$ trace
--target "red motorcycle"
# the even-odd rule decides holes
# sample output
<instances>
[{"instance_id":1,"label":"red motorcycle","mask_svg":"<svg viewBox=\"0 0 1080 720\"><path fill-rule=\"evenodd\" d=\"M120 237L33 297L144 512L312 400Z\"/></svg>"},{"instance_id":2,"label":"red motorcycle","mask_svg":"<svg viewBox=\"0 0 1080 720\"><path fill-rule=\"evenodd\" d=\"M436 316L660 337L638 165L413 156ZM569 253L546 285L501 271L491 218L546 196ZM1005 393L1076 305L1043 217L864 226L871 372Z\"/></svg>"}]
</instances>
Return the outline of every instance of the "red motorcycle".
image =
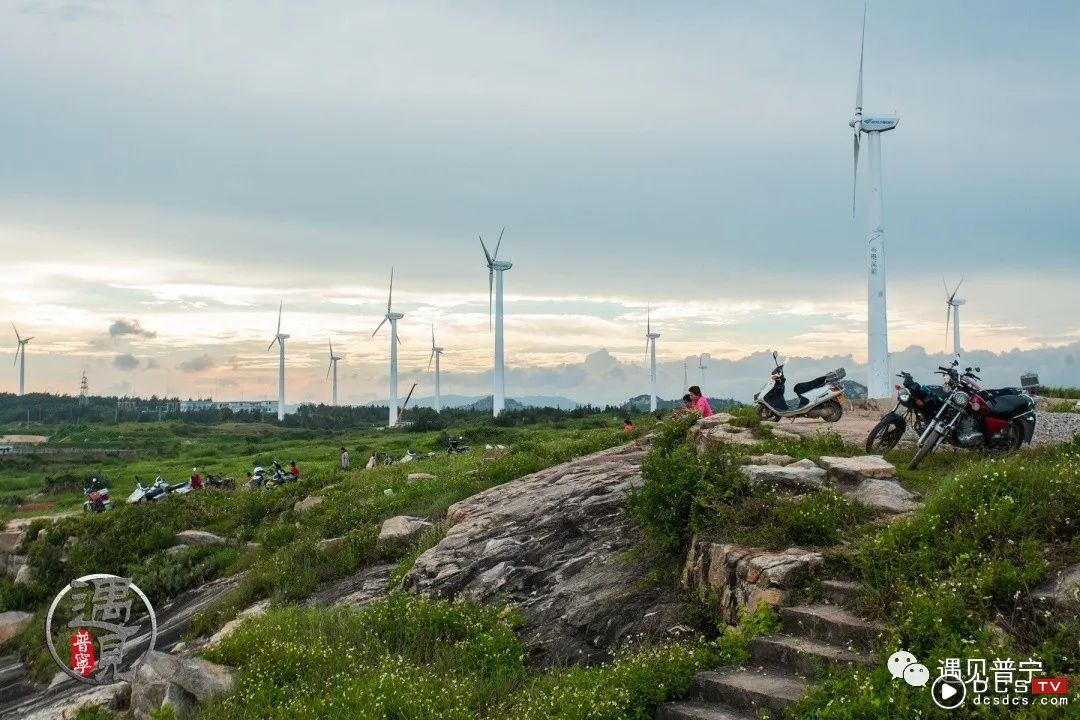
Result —
<instances>
[{"instance_id":1,"label":"red motorcycle","mask_svg":"<svg viewBox=\"0 0 1080 720\"><path fill-rule=\"evenodd\" d=\"M939 367L938 372L946 377L946 385L950 391L947 399L919 436L917 453L907 467L913 470L943 441L958 447L979 450L984 456L995 457L1010 454L1032 440L1036 426L1035 400L1020 388L983 389L979 383L978 368L966 368L962 374L957 370L958 360L949 367Z\"/></svg>"}]
</instances>

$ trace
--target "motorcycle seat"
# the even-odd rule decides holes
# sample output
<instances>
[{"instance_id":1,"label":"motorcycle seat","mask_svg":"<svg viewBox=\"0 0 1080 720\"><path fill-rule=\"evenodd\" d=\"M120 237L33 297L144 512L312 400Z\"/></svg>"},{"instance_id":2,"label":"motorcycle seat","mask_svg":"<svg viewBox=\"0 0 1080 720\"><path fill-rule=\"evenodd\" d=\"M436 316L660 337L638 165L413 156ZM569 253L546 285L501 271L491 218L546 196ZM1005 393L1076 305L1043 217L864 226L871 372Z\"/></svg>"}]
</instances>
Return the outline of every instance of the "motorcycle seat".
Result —
<instances>
[{"instance_id":1,"label":"motorcycle seat","mask_svg":"<svg viewBox=\"0 0 1080 720\"><path fill-rule=\"evenodd\" d=\"M794 392L800 397L812 390L823 386L829 381L828 376L821 376L812 380L796 384L793 387Z\"/></svg>"},{"instance_id":2,"label":"motorcycle seat","mask_svg":"<svg viewBox=\"0 0 1080 720\"><path fill-rule=\"evenodd\" d=\"M1031 404L1027 396L1023 396L1011 394L1005 394L987 399L987 404L990 410L991 415L1004 418L1010 418L1020 414L1030 409Z\"/></svg>"}]
</instances>

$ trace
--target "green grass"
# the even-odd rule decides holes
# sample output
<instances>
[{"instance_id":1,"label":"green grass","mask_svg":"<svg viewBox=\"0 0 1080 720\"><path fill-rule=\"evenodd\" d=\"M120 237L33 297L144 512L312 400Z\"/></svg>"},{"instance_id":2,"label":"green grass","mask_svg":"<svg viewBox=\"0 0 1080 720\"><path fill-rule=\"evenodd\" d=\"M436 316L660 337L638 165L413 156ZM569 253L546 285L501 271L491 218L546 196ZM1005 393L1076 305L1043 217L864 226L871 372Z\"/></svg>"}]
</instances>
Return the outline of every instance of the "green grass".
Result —
<instances>
[{"instance_id":1,"label":"green grass","mask_svg":"<svg viewBox=\"0 0 1080 720\"><path fill-rule=\"evenodd\" d=\"M240 668L236 693L199 709L200 720L260 718L430 718L470 720L614 720L651 718L656 704L687 691L693 674L705 668L744 661L751 636L771 627L767 609L747 618L740 631L728 631L712 642L694 638L657 644L631 643L616 650L609 662L593 667L570 667L544 672L527 667L525 650L515 634L522 621L511 609L423 598L398 592L362 608L311 609L283 608L249 620L207 654L208 659Z\"/></svg>"},{"instance_id":2,"label":"green grass","mask_svg":"<svg viewBox=\"0 0 1080 720\"><path fill-rule=\"evenodd\" d=\"M842 720L877 717L935 717L929 693L893 681L884 668L884 659L897 648L908 650L933 671L944 658L1041 659L1048 677L1080 676L1080 626L1074 617L1036 611L1027 600L1027 593L1050 572L1080 559L1080 442L1071 445L1027 451L1002 460L987 461L971 459L938 486L914 515L859 540L846 558L851 575L864 584L863 610L887 623L889 633L878 654L883 666L875 670L844 671L833 674L819 691L797 704L792 717L802 720ZM995 708L974 711L969 704L968 710L955 712L948 717L1062 718L1061 708ZM989 630L990 622L1009 632L1006 637Z\"/></svg>"},{"instance_id":3,"label":"green grass","mask_svg":"<svg viewBox=\"0 0 1080 720\"><path fill-rule=\"evenodd\" d=\"M1040 387L1038 390L1038 395L1043 397L1052 398L1070 399L1075 400L1080 399L1080 388L1072 387Z\"/></svg>"},{"instance_id":4,"label":"green grass","mask_svg":"<svg viewBox=\"0 0 1080 720\"><path fill-rule=\"evenodd\" d=\"M73 516L49 525L41 521L30 528L26 550L34 571L32 583L16 586L8 579L0 579L0 610L19 609L41 612L57 591L74 577L103 572L132 578L156 605L188 588L222 576L246 570L238 585L192 622L192 633L212 632L246 606L265 597L284 604L308 596L319 583L346 576L378 562L409 562L415 559L416 549L399 548L389 552L376 551L376 539L381 522L392 515L405 514L440 519L449 505L499 483L627 440L619 418L608 418L608 428L580 429L580 424L597 422L594 416L563 430L548 427L496 429L498 436L510 444L509 452L490 463L481 463L482 448L467 454L342 473L338 468L338 439L332 444L284 440L259 456L299 461L303 480L269 490L201 491L150 504L128 505L120 501L113 512ZM170 557L163 552L174 544L177 531L202 528L227 538L227 547L194 548ZM40 629L35 624L12 643L39 673L47 673L49 664L41 659ZM385 435L380 446L399 455L409 446L418 452L440 441L437 433ZM218 430L219 438L194 442L186 452L203 454L235 440ZM296 501L314 493L324 498L323 504L300 514L292 509ZM339 536L345 540L336 552L322 552L318 540ZM406 475L420 470L436 475L435 479L408 482ZM186 464L191 456L169 462ZM40 539L37 530L48 527ZM247 542L261 546L248 550Z\"/></svg>"},{"instance_id":5,"label":"green grass","mask_svg":"<svg viewBox=\"0 0 1080 720\"><path fill-rule=\"evenodd\" d=\"M743 458L751 449L722 443L699 455L693 447L689 431L693 419L672 419L661 424L655 443L642 464L643 486L632 493L627 510L641 525L652 544L670 557L681 557L692 537L697 534L719 540L776 549L792 546L831 546L842 542L872 518L870 510L830 490L792 498L768 490L752 488L747 478L738 470ZM828 435L805 438L800 442L767 437L752 452L767 450L802 457L855 454L851 447L838 442L838 436ZM740 418L745 427L753 427L757 417Z\"/></svg>"}]
</instances>

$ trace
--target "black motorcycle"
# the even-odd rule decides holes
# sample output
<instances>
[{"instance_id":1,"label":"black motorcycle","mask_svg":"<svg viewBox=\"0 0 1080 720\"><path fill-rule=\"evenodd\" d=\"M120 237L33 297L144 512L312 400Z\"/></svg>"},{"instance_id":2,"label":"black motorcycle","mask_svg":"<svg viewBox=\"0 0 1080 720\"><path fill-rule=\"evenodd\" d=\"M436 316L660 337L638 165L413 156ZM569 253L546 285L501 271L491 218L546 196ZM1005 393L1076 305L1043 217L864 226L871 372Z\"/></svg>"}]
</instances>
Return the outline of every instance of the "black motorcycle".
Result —
<instances>
[{"instance_id":1,"label":"black motorcycle","mask_svg":"<svg viewBox=\"0 0 1080 720\"><path fill-rule=\"evenodd\" d=\"M448 455L462 454L470 452L470 447L464 443L463 437L460 436L456 439L450 439L448 445Z\"/></svg>"},{"instance_id":2,"label":"black motorcycle","mask_svg":"<svg viewBox=\"0 0 1080 720\"><path fill-rule=\"evenodd\" d=\"M948 396L948 390L940 385L923 385L915 381L912 375L906 371L898 374L903 384L894 386L897 392L897 405L877 423L868 436L865 447L866 453L881 455L894 449L908 428L912 427L920 436L926 426L934 417Z\"/></svg>"}]
</instances>

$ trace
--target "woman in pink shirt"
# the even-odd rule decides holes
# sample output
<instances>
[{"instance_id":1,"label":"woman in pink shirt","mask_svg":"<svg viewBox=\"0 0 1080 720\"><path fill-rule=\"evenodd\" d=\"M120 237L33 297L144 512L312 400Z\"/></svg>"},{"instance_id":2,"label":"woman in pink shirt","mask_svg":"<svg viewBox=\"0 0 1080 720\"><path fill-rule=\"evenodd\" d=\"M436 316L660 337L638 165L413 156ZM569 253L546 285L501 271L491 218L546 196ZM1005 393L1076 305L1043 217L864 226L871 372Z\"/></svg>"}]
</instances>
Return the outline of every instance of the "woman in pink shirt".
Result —
<instances>
[{"instance_id":1,"label":"woman in pink shirt","mask_svg":"<svg viewBox=\"0 0 1080 720\"><path fill-rule=\"evenodd\" d=\"M700 412L703 418L711 416L712 411L707 399L703 395L699 386L689 386L689 392L692 398L692 410Z\"/></svg>"}]
</instances>

